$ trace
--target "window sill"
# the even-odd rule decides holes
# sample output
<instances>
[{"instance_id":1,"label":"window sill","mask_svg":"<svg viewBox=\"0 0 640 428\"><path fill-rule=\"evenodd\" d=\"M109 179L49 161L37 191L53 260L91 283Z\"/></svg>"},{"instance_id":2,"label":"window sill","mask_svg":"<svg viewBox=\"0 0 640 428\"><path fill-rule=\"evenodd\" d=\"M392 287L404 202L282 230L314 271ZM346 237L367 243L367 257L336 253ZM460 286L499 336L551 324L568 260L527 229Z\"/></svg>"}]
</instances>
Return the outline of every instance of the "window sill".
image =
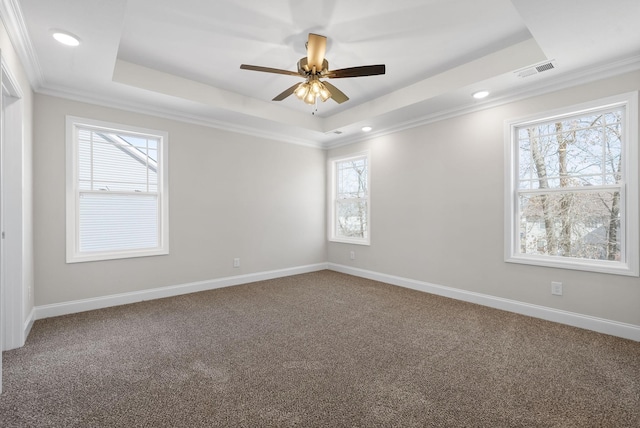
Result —
<instances>
[{"instance_id":1,"label":"window sill","mask_svg":"<svg viewBox=\"0 0 640 428\"><path fill-rule=\"evenodd\" d=\"M130 251L122 252L123 251L115 252L101 252L77 254L67 254L66 264L97 261L101 261L121 259L128 259L132 258L156 256L169 254L168 248L162 248L160 249Z\"/></svg>"},{"instance_id":2,"label":"window sill","mask_svg":"<svg viewBox=\"0 0 640 428\"><path fill-rule=\"evenodd\" d=\"M543 267L585 271L597 273L631 276L638 277L639 275L637 267L633 267L626 263L602 260L589 260L573 259L569 260L564 258L543 256L527 256L519 255L505 258L505 262L510 263L524 264Z\"/></svg>"},{"instance_id":3,"label":"window sill","mask_svg":"<svg viewBox=\"0 0 640 428\"><path fill-rule=\"evenodd\" d=\"M331 242L349 244L366 246L370 246L370 240L355 239L341 238L333 238L333 237L328 239L330 243Z\"/></svg>"}]
</instances>

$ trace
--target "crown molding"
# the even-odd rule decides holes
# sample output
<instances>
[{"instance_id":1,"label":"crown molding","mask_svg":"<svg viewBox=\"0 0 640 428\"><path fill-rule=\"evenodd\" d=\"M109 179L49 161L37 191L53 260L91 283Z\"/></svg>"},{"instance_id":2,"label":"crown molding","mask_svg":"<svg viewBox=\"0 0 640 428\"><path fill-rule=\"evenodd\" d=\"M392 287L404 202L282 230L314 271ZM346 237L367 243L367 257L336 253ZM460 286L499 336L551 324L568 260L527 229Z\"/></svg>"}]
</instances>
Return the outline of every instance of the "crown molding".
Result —
<instances>
[{"instance_id":1,"label":"crown molding","mask_svg":"<svg viewBox=\"0 0 640 428\"><path fill-rule=\"evenodd\" d=\"M0 0L0 18L4 25L13 46L16 51L31 85L34 90L38 89L45 86L45 79L31 40L28 33L22 11L18 0Z\"/></svg>"},{"instance_id":2,"label":"crown molding","mask_svg":"<svg viewBox=\"0 0 640 428\"><path fill-rule=\"evenodd\" d=\"M281 133L277 133L261 130L257 128L243 126L210 118L210 117L178 113L174 110L155 108L143 103L124 102L120 99L116 100L106 97L97 97L93 94L69 90L68 88L52 88L41 88L35 92L39 94L56 97L78 102L87 103L103 107L117 109L161 118L171 120L247 135L254 137L261 138L303 146L323 149L324 145L314 141L295 138Z\"/></svg>"},{"instance_id":3,"label":"crown molding","mask_svg":"<svg viewBox=\"0 0 640 428\"><path fill-rule=\"evenodd\" d=\"M397 124L375 132L371 132L365 135L359 135L336 140L323 146L326 150L342 147L429 124L448 119L488 109L542 95L617 76L634 71L640 70L640 55L638 55L607 64L589 68L559 76L551 80L546 80L527 86L521 90L502 97L471 105L462 106L428 115L415 119Z\"/></svg>"},{"instance_id":4,"label":"crown molding","mask_svg":"<svg viewBox=\"0 0 640 428\"><path fill-rule=\"evenodd\" d=\"M213 119L209 117L177 113L175 110L161 109L141 103L124 102L120 99L116 100L110 98L96 97L95 94L82 93L65 88L40 87L37 93L113 108L184 122L271 140L281 141L287 143L328 150L361 142L463 115L496 107L549 93L616 76L635 71L640 69L640 55L618 61L565 74L552 79L547 79L527 86L506 96L471 105L467 105L456 108L427 115L409 121L398 123L393 126L363 135L351 136L327 142L322 142L298 139L282 133L276 133Z\"/></svg>"}]
</instances>

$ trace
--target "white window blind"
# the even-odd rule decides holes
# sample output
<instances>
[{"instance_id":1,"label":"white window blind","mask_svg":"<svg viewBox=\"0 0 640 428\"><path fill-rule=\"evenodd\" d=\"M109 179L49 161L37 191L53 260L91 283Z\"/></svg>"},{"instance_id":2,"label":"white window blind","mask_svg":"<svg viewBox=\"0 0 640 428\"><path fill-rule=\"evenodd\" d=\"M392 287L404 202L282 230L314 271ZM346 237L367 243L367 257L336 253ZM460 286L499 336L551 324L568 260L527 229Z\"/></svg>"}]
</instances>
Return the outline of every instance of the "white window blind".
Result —
<instances>
[{"instance_id":1,"label":"white window blind","mask_svg":"<svg viewBox=\"0 0 640 428\"><path fill-rule=\"evenodd\" d=\"M79 196L80 200L79 208L80 252L95 251L111 251L135 249L154 248L158 246L158 227L157 222L158 216L157 195L140 195L114 194L110 193L100 194L81 192Z\"/></svg>"},{"instance_id":2,"label":"white window blind","mask_svg":"<svg viewBox=\"0 0 640 428\"><path fill-rule=\"evenodd\" d=\"M73 236L68 236L68 262L106 259L163 254L168 252L166 231L167 227L166 180L164 180L166 160L166 134L122 127L74 118L68 118L68 130L71 134L69 141L68 154L72 164L68 173L71 201L68 205L68 222Z\"/></svg>"}]
</instances>

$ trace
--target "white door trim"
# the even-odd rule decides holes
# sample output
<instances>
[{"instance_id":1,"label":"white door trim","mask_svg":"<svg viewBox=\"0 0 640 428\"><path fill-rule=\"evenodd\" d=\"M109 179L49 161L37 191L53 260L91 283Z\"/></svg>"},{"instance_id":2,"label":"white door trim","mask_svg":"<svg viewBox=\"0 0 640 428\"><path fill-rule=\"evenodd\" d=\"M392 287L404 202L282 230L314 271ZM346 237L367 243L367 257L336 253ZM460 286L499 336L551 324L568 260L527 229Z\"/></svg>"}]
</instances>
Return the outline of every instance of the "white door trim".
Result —
<instances>
[{"instance_id":1,"label":"white door trim","mask_svg":"<svg viewBox=\"0 0 640 428\"><path fill-rule=\"evenodd\" d=\"M1 112L0 125L0 300L0 344L2 350L12 349L24 345L25 337L24 325L25 293L30 292L24 288L24 212L23 195L24 167L23 120L23 93L0 52L0 85L1 91L0 108ZM2 371L0 361L0 377Z\"/></svg>"}]
</instances>

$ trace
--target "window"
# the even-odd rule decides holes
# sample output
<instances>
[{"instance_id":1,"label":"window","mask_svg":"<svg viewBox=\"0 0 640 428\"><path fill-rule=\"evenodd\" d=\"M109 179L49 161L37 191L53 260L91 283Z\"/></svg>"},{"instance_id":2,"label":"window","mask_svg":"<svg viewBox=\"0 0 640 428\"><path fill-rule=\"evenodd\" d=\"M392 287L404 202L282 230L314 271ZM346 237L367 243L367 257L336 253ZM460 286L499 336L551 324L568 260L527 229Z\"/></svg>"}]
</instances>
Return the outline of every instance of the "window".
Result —
<instances>
[{"instance_id":1,"label":"window","mask_svg":"<svg viewBox=\"0 0 640 428\"><path fill-rule=\"evenodd\" d=\"M67 263L168 254L168 196L167 163L167 134L163 132L136 128L67 116Z\"/></svg>"},{"instance_id":2,"label":"window","mask_svg":"<svg viewBox=\"0 0 640 428\"><path fill-rule=\"evenodd\" d=\"M369 214L369 185L370 165L368 153L353 156L334 159L330 160L331 182L330 187L331 191L329 239L332 241L368 245L370 241Z\"/></svg>"},{"instance_id":3,"label":"window","mask_svg":"<svg viewBox=\"0 0 640 428\"><path fill-rule=\"evenodd\" d=\"M507 122L506 228L506 261L556 267L638 276L638 155L637 146L638 94L631 93L524 120Z\"/></svg>"}]
</instances>

